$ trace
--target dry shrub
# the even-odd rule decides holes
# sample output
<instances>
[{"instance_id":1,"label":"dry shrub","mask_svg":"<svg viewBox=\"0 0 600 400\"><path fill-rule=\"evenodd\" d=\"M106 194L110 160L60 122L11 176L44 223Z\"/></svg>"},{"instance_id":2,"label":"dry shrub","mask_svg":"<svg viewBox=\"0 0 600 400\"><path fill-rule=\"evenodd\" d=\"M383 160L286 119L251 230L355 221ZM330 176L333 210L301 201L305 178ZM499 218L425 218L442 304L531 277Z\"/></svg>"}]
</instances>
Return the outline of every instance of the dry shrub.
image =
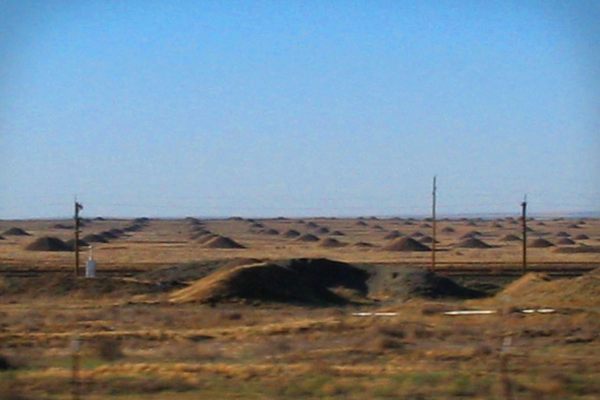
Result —
<instances>
[{"instance_id":1,"label":"dry shrub","mask_svg":"<svg viewBox=\"0 0 600 400\"><path fill-rule=\"evenodd\" d=\"M372 342L372 350L379 352L384 352L390 350L394 350L403 349L405 345L401 341L392 337L384 336L379 336L374 338Z\"/></svg>"},{"instance_id":2,"label":"dry shrub","mask_svg":"<svg viewBox=\"0 0 600 400\"><path fill-rule=\"evenodd\" d=\"M106 361L115 361L124 357L120 340L113 338L106 337L102 338L98 338L94 344L94 348L99 358Z\"/></svg>"},{"instance_id":3,"label":"dry shrub","mask_svg":"<svg viewBox=\"0 0 600 400\"><path fill-rule=\"evenodd\" d=\"M4 371L9 370L16 369L16 366L5 356L0 354L0 371Z\"/></svg>"}]
</instances>

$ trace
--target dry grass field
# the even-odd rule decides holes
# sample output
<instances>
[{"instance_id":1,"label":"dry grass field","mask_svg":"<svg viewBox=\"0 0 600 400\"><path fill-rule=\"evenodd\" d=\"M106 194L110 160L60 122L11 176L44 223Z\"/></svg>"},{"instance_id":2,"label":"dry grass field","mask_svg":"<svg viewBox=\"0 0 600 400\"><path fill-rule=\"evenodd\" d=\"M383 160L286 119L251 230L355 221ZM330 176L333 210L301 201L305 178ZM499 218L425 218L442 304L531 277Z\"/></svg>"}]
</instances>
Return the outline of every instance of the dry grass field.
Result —
<instances>
[{"instance_id":1,"label":"dry grass field","mask_svg":"<svg viewBox=\"0 0 600 400\"><path fill-rule=\"evenodd\" d=\"M553 246L528 249L529 261L533 267L582 276L557 277L544 274L506 274L501 269L520 267L521 242L505 240L507 235L521 236L517 219L475 219L445 220L438 222L438 260L445 273L425 274L431 255L430 251L393 251L388 248L405 245L408 236L429 247L430 222L414 219L339 219L199 220L190 218L177 220L86 220L81 236L100 234L104 243L92 242L99 275L96 279L72 278L73 251L26 250L35 241L46 236L67 240L72 238L71 221L0 221L0 263L0 399L310 399L506 399L595 399L600 397L600 274L592 269L600 265L600 219L529 220L530 240L545 239ZM462 309L494 311L490 315L450 316L443 312ZM552 307L553 313L524 313L523 308ZM464 248L464 234L478 240L465 243L479 248ZM21 228L29 235L12 235L9 228ZM47 240L35 246L55 246ZM73 365L79 365L79 372L73 378ZM75 339L79 342L79 351L72 350ZM83 247L82 267L88 254ZM482 269L467 273L465 267Z\"/></svg>"}]
</instances>

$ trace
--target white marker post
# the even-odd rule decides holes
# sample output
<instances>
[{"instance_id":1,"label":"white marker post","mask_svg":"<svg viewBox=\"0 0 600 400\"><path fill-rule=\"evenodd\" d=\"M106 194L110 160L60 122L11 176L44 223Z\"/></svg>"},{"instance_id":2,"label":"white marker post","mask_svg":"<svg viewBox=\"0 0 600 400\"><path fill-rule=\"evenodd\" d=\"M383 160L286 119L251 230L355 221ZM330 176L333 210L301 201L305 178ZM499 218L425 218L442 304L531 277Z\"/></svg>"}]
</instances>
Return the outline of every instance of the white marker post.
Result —
<instances>
[{"instance_id":1,"label":"white marker post","mask_svg":"<svg viewBox=\"0 0 600 400\"><path fill-rule=\"evenodd\" d=\"M96 262L93 258L93 246L90 246L89 257L87 262L86 265L85 277L88 278L95 278L96 276Z\"/></svg>"}]
</instances>

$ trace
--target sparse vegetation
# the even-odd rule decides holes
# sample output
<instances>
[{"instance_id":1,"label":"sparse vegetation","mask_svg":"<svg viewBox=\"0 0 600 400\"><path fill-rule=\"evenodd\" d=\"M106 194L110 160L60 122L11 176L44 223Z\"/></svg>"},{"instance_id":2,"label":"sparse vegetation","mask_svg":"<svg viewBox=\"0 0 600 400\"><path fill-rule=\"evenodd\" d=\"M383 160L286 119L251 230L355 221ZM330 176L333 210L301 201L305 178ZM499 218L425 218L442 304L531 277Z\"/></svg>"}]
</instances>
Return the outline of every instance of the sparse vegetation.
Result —
<instances>
[{"instance_id":1,"label":"sparse vegetation","mask_svg":"<svg viewBox=\"0 0 600 400\"><path fill-rule=\"evenodd\" d=\"M344 242L373 242L373 247L322 248L318 242L300 242L294 237L248 232L249 222L238 220L202 223L201 228L240 241L247 249L206 249L194 239L186 240L187 226L200 223L176 221L155 222L98 245L99 273L112 267L113 273L93 281L65 278L65 272L30 277L5 274L0 283L0 353L11 368L0 372L0 398L19 399L69 398L71 389L71 341L76 333L81 339L81 389L85 398L161 399L165 398L274 399L324 398L329 399L502 399L499 353L505 336L511 337L507 360L510 383L518 398L592 399L600 394L596 359L600 356L597 273L561 280L535 275L520 278L493 277L482 283L476 276L459 282L497 295L479 299L472 296L429 296L439 281L426 279L428 274L410 278L409 268L387 264L380 273L344 283L319 273L306 280L321 278L321 285L334 295L351 300L343 303L303 303L253 298L242 301L173 303L168 299L183 288L220 270L224 277L244 266L265 263L290 267L289 255L326 256L361 265L398 260L400 254L383 250L385 232L351 220L319 221L316 225L343 232ZM15 239L0 250L0 261L14 269L51 271L62 265L69 253L26 252L22 246L41 234L59 235L52 224L32 221L25 229L33 235ZM511 231L507 223L493 237L481 221L477 225L493 248L441 252L439 258L458 261L474 258L512 260L519 246L503 242L502 236ZM579 262L595 263L595 253L560 254L550 248L531 250L539 259L574 259ZM442 249L473 228L465 222L452 221L453 230L442 235ZM443 311L465 309L498 309L496 314L485 316L447 317ZM304 235L306 228L292 220L273 220L263 224L282 233L292 228ZM417 220L408 226L399 221L377 220L387 232L398 226L407 235L422 228ZM131 222L91 221L99 233L129 226ZM522 314L520 308L551 305L560 311L553 314ZM426 263L428 253L402 252L402 260ZM593 239L598 233L598 224L592 220L581 227ZM564 229L569 221L547 222L543 229ZM355 312L392 312L387 316L356 316ZM419 290L405 291L407 285L418 285ZM117 266L128 272L119 276ZM268 279L261 284L277 283Z\"/></svg>"}]
</instances>

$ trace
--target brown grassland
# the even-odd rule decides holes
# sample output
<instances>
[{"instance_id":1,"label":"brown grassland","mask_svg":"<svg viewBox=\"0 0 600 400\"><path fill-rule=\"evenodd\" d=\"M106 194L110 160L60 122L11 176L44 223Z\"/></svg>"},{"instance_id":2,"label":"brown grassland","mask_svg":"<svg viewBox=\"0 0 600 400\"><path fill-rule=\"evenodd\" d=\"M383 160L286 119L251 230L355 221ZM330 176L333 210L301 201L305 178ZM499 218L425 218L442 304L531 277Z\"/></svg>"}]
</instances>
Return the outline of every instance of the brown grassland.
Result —
<instances>
[{"instance_id":1,"label":"brown grassland","mask_svg":"<svg viewBox=\"0 0 600 400\"><path fill-rule=\"evenodd\" d=\"M485 293L485 297L455 298L428 295L400 296L391 287L396 284L384 272L427 267L432 253L387 251L383 248L393 240L384 238L396 229L403 235L432 234L428 221L400 219L266 219L251 221L236 218L220 220L150 220L104 243L93 243L93 255L99 266L96 280L71 279L74 255L69 251L29 251L24 248L40 236L71 239L70 221L0 221L0 319L0 399L310 399L600 399L600 276L596 270L577 277L506 274L501 269L520 266L521 242L502 240L508 234L520 235L519 220L446 220L438 222L438 261L450 278L467 287ZM364 294L346 287L327 287L345 303L323 303L236 297L209 301L174 301L180 292L206 276L211 285L201 288L204 292L224 283L216 279L260 262L298 258L325 258L355 265L376 266L381 275L372 275ZM535 267L578 272L600 267L600 219L530 220L530 239L542 237L555 244L566 231L576 244L528 249L529 262ZM134 220L89 220L82 229L82 236L133 226ZM244 248L208 248L206 232L230 238ZM288 229L342 242L324 247L321 241L303 241L284 235ZM465 234L472 232L492 248L463 248L455 246ZM485 309L497 311L491 315L446 316L444 310ZM549 314L519 312L526 307L552 307L557 311ZM14 236L1 233L12 227L22 227L31 236ZM459 274L464 267L479 267L484 271ZM380 316L357 316L356 312L393 313ZM72 343L77 338L81 346L75 353ZM73 380L73 363L81 368ZM283 283L267 278L263 285ZM84 247L81 266L88 256ZM451 226L455 232L442 231Z\"/></svg>"}]
</instances>

